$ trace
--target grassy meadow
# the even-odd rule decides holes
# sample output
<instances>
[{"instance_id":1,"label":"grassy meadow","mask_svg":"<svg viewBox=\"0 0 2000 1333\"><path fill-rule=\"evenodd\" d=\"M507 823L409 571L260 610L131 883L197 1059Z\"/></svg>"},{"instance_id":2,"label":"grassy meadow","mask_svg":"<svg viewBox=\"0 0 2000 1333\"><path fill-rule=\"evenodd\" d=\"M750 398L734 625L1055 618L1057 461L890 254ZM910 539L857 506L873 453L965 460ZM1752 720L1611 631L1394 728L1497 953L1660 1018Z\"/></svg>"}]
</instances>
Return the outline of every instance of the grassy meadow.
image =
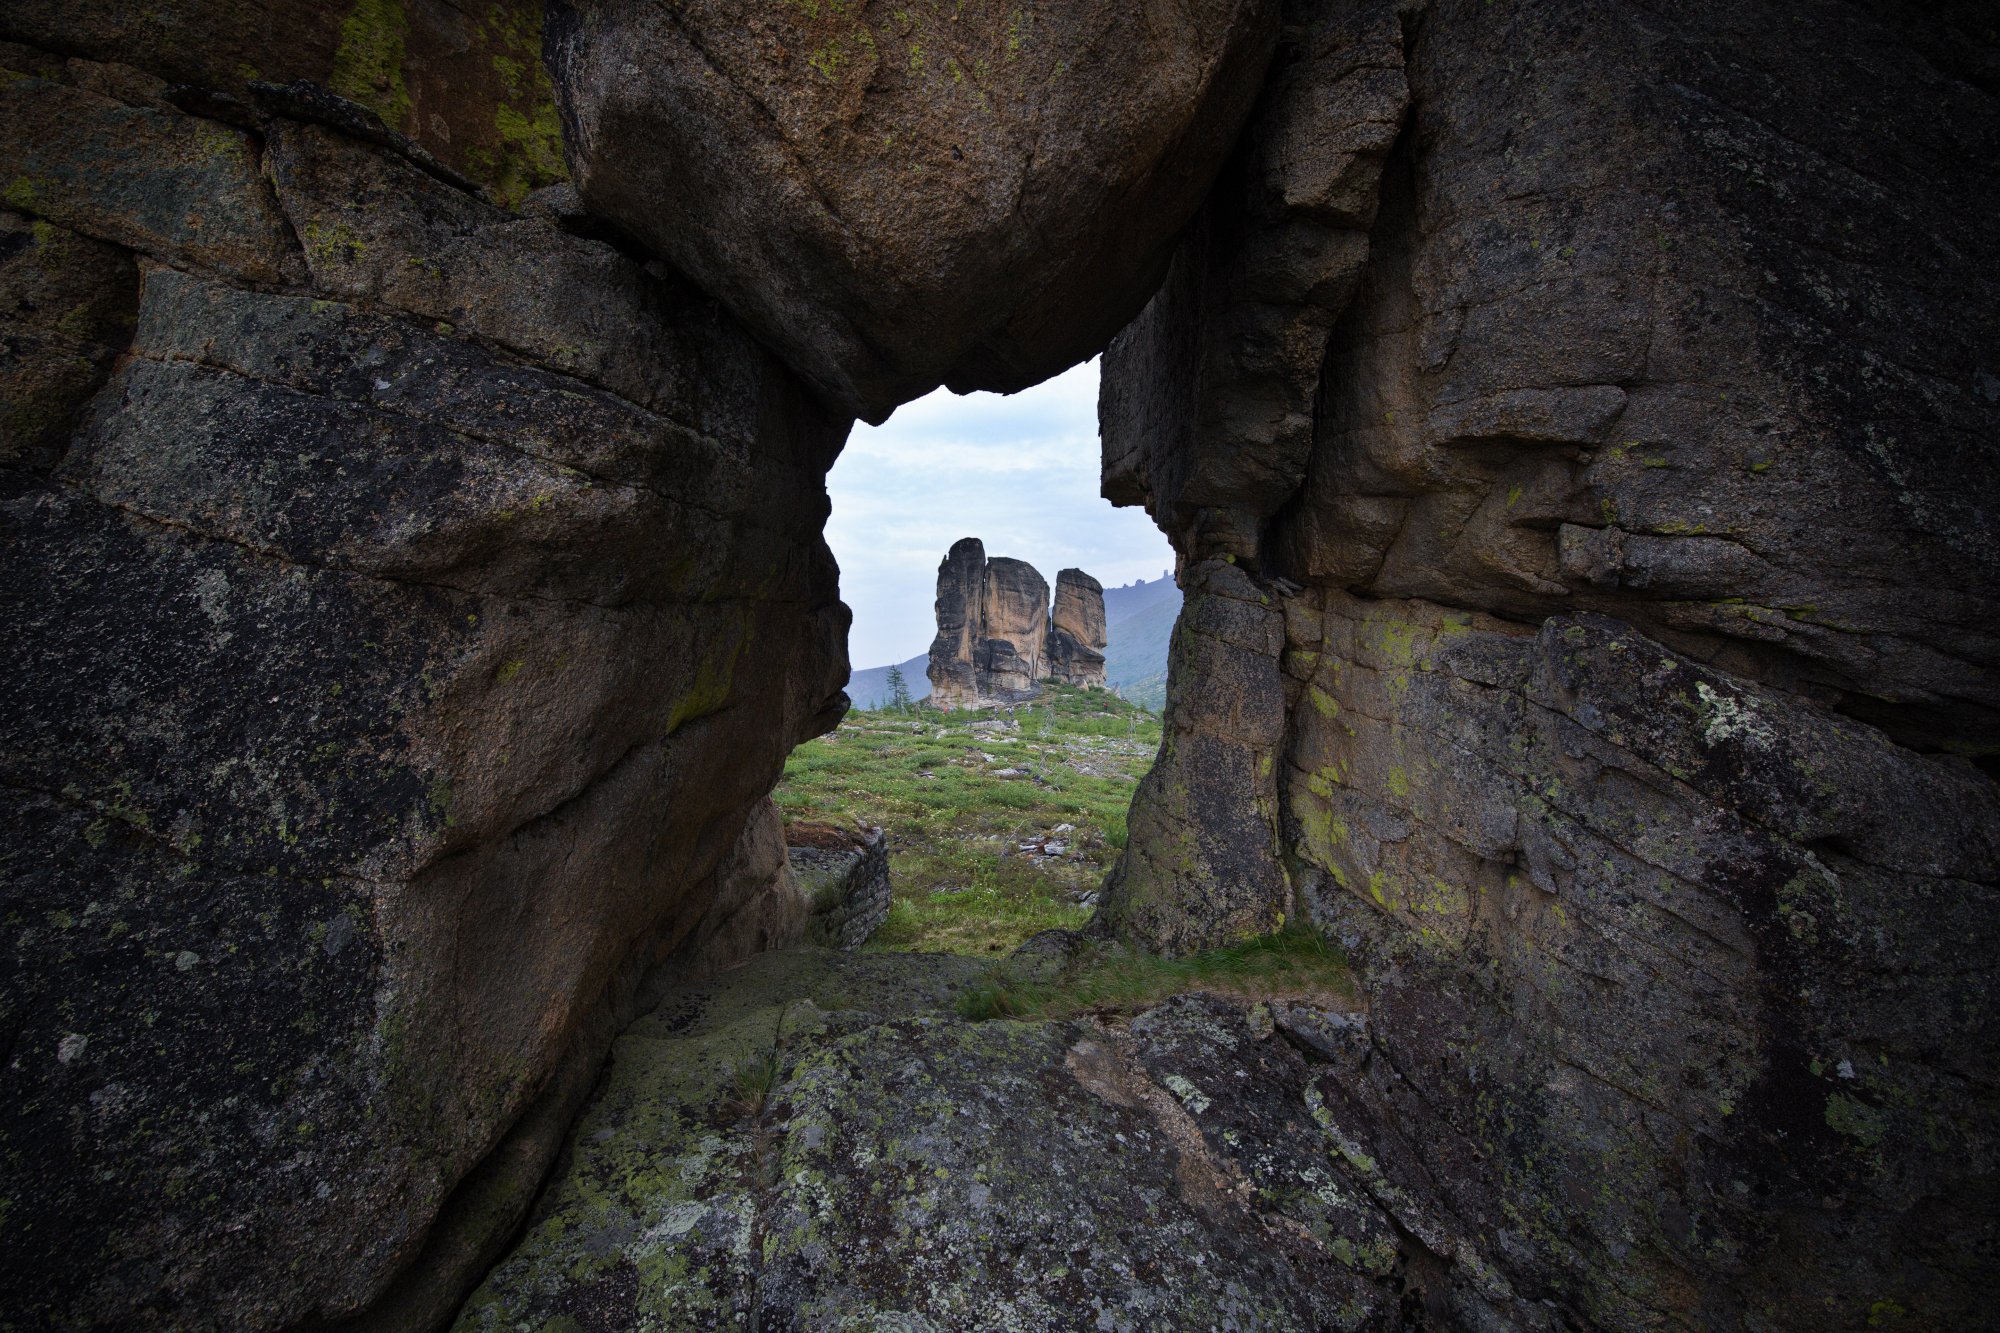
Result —
<instances>
[{"instance_id":1,"label":"grassy meadow","mask_svg":"<svg viewBox=\"0 0 2000 1333\"><path fill-rule=\"evenodd\" d=\"M888 828L895 907L867 947L996 956L1048 927L1078 927L1087 920L1104 875L1125 843L1127 810L1139 779L1150 768L1162 737L1159 716L1104 691L1047 684L1041 697L1013 709L945 712L926 706L851 711L835 733L805 743L792 753L774 797L785 818L856 821Z\"/></svg>"}]
</instances>

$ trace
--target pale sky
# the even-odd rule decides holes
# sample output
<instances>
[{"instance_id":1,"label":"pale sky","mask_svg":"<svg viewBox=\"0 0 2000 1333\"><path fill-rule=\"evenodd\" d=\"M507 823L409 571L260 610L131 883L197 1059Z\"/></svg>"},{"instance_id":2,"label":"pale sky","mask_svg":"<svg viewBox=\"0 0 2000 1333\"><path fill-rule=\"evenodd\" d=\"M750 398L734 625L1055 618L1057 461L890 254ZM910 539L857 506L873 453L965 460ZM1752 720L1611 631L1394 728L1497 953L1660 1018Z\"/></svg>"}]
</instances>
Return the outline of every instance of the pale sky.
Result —
<instances>
[{"instance_id":1,"label":"pale sky","mask_svg":"<svg viewBox=\"0 0 2000 1333\"><path fill-rule=\"evenodd\" d=\"M1141 508L1115 509L1099 496L1099 450L1096 428L1098 363L1094 360L1021 393L954 395L942 389L898 409L881 428L857 424L826 482L833 506L825 535L841 568L841 596L855 614L848 648L854 669L882 666L925 653L933 637L936 570L953 542L968 535L983 540L987 555L1026 559L1053 585L1059 569L1077 566L1110 587L1158 578L1173 566L1171 548Z\"/></svg>"}]
</instances>

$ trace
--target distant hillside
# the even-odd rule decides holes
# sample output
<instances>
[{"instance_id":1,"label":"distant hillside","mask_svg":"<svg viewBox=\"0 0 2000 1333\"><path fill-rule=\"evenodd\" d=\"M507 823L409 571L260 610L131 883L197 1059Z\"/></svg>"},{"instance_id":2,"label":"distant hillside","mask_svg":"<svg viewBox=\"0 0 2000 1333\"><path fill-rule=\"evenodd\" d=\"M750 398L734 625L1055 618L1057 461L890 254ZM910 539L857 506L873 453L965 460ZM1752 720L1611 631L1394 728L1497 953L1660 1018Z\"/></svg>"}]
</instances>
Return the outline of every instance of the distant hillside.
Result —
<instances>
[{"instance_id":1,"label":"distant hillside","mask_svg":"<svg viewBox=\"0 0 2000 1333\"><path fill-rule=\"evenodd\" d=\"M1164 574L1161 578L1150 582L1142 581L1123 587L1103 589L1107 627L1120 621L1147 609L1160 601L1170 599L1178 606L1181 594L1170 575Z\"/></svg>"},{"instance_id":2,"label":"distant hillside","mask_svg":"<svg viewBox=\"0 0 2000 1333\"><path fill-rule=\"evenodd\" d=\"M846 689L855 706L863 708L879 708L888 702L890 693L887 678L889 669L887 665L853 671ZM912 700L928 697L931 684L925 674L929 656L921 655L899 664Z\"/></svg>"},{"instance_id":3,"label":"distant hillside","mask_svg":"<svg viewBox=\"0 0 2000 1333\"><path fill-rule=\"evenodd\" d=\"M1122 697L1157 711L1164 707L1169 640L1181 606L1181 594L1169 579L1160 581L1166 586L1138 609L1107 625L1106 684L1119 687ZM1107 589L1106 598L1109 605L1112 592Z\"/></svg>"}]
</instances>

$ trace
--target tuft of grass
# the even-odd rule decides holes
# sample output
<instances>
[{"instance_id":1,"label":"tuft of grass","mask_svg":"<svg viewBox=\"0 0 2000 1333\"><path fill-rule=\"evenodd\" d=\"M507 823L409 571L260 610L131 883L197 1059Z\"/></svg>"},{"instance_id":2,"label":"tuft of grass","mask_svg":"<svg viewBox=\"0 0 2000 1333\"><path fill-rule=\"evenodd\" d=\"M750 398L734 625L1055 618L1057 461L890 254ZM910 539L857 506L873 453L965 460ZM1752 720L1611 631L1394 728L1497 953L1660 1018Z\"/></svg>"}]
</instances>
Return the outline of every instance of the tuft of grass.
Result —
<instances>
[{"instance_id":1,"label":"tuft of grass","mask_svg":"<svg viewBox=\"0 0 2000 1333\"><path fill-rule=\"evenodd\" d=\"M1305 999L1323 1003L1352 999L1355 993L1348 963L1343 950L1308 930L1293 929L1176 959L1124 949L1084 960L1049 982L1025 979L1006 963L995 967L984 983L961 994L957 1011L974 1022L995 1018L1056 1019L1082 1013L1135 1014L1181 992L1203 990L1256 1001L1280 998Z\"/></svg>"},{"instance_id":2,"label":"tuft of grass","mask_svg":"<svg viewBox=\"0 0 2000 1333\"><path fill-rule=\"evenodd\" d=\"M763 1116L779 1080L782 1065L775 1050L765 1049L748 1053L739 1060L732 1072L729 1110L742 1119L756 1122Z\"/></svg>"}]
</instances>

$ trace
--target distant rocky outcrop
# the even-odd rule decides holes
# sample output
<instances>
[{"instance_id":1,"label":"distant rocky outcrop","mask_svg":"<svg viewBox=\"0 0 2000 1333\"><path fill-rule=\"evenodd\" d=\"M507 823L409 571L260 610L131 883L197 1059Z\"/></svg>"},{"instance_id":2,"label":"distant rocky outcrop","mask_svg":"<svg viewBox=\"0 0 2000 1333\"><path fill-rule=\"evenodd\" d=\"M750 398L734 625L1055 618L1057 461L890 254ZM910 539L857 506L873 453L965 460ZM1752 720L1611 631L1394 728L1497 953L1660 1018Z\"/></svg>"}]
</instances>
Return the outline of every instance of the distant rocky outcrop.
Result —
<instances>
[{"instance_id":1,"label":"distant rocky outcrop","mask_svg":"<svg viewBox=\"0 0 2000 1333\"><path fill-rule=\"evenodd\" d=\"M1050 620L1046 655L1049 679L1080 687L1101 686L1105 680L1106 618L1102 584L1078 568L1060 570Z\"/></svg>"},{"instance_id":2,"label":"distant rocky outcrop","mask_svg":"<svg viewBox=\"0 0 2000 1333\"><path fill-rule=\"evenodd\" d=\"M1061 571L1053 611L1047 581L1027 562L1002 556L987 560L981 541L968 537L955 543L939 568L936 608L938 627L927 670L933 700L940 708L972 707L989 700L1014 700L1032 695L1046 679L1079 685L1102 685L1104 677L1104 602L1100 582L1076 568Z\"/></svg>"},{"instance_id":3,"label":"distant rocky outcrop","mask_svg":"<svg viewBox=\"0 0 2000 1333\"><path fill-rule=\"evenodd\" d=\"M1007 557L990 558L985 569L982 632L975 654L981 688L985 693L1028 692L1045 677L1048 625L1049 586L1040 574L1027 562Z\"/></svg>"}]
</instances>

